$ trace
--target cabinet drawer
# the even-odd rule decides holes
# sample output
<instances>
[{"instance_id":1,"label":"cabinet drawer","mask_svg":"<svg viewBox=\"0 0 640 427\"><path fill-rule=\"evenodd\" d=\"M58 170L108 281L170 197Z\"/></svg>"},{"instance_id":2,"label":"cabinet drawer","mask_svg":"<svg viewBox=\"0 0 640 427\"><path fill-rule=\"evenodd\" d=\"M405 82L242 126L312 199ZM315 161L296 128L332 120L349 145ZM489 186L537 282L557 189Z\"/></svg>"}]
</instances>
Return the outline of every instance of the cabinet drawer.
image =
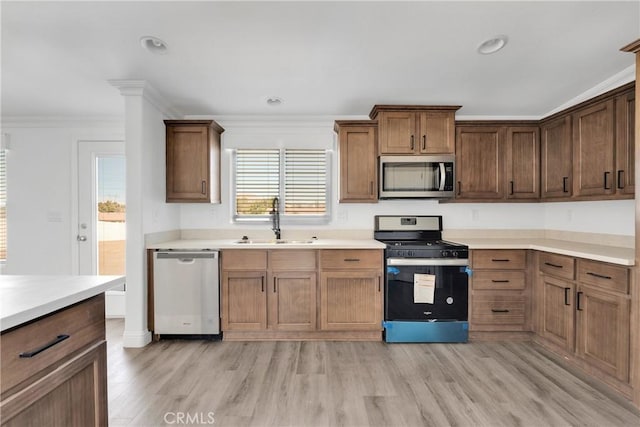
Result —
<instances>
[{"instance_id":1,"label":"cabinet drawer","mask_svg":"<svg viewBox=\"0 0 640 427\"><path fill-rule=\"evenodd\" d=\"M474 269L496 269L503 270L526 269L526 250L474 250L472 253Z\"/></svg>"},{"instance_id":2,"label":"cabinet drawer","mask_svg":"<svg viewBox=\"0 0 640 427\"><path fill-rule=\"evenodd\" d=\"M478 290L490 290L497 289L504 290L511 289L518 290L525 289L525 273L522 271L479 271L472 275L472 288Z\"/></svg>"},{"instance_id":3,"label":"cabinet drawer","mask_svg":"<svg viewBox=\"0 0 640 427\"><path fill-rule=\"evenodd\" d=\"M571 280L575 280L575 259L571 257L556 254L546 253L541 253L539 259L539 270L543 273L566 279Z\"/></svg>"},{"instance_id":4,"label":"cabinet drawer","mask_svg":"<svg viewBox=\"0 0 640 427\"><path fill-rule=\"evenodd\" d=\"M0 390L3 396L6 391L32 377L37 378L42 376L51 371L70 356L71 354L105 338L105 326L104 293L65 309L3 333L1 337L2 344L0 354L2 362L0 374L2 378ZM20 357L20 353L35 353L40 349L44 349L31 357ZM46 349L46 344L53 344L56 340L60 341ZM65 339L60 339L64 336L69 336Z\"/></svg>"},{"instance_id":5,"label":"cabinet drawer","mask_svg":"<svg viewBox=\"0 0 640 427\"><path fill-rule=\"evenodd\" d=\"M223 250L221 257L223 270L267 270L267 251L265 250L237 249L239 250Z\"/></svg>"},{"instance_id":6,"label":"cabinet drawer","mask_svg":"<svg viewBox=\"0 0 640 427\"><path fill-rule=\"evenodd\" d=\"M321 269L327 269L382 269L382 250L341 250L321 250Z\"/></svg>"},{"instance_id":7,"label":"cabinet drawer","mask_svg":"<svg viewBox=\"0 0 640 427\"><path fill-rule=\"evenodd\" d=\"M480 292L473 295L471 319L472 324L515 325L521 325L525 323L525 297L522 295L497 295L492 293L487 295L486 293Z\"/></svg>"},{"instance_id":8,"label":"cabinet drawer","mask_svg":"<svg viewBox=\"0 0 640 427\"><path fill-rule=\"evenodd\" d=\"M316 250L291 250L283 249L281 250L273 250L269 252L269 265L272 270L292 270L311 271L316 270Z\"/></svg>"},{"instance_id":9,"label":"cabinet drawer","mask_svg":"<svg viewBox=\"0 0 640 427\"><path fill-rule=\"evenodd\" d=\"M578 281L585 283L592 284L604 289L625 294L629 293L629 272L627 268L620 266L594 261L580 259L578 262Z\"/></svg>"}]
</instances>

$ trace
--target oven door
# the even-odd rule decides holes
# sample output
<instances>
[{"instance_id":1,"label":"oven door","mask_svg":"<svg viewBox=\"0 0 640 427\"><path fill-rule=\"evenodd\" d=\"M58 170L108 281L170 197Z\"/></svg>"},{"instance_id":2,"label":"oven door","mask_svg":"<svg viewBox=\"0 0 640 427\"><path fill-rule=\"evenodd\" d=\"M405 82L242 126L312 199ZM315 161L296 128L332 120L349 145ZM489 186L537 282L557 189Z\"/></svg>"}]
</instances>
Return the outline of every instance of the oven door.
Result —
<instances>
[{"instance_id":1,"label":"oven door","mask_svg":"<svg viewBox=\"0 0 640 427\"><path fill-rule=\"evenodd\" d=\"M405 321L468 321L468 259L429 259L407 258L387 258L386 263L385 296L385 320L390 321L398 320ZM424 303L419 297L417 303L414 285L416 281L424 278L435 279L435 285L432 289L433 303Z\"/></svg>"}]
</instances>

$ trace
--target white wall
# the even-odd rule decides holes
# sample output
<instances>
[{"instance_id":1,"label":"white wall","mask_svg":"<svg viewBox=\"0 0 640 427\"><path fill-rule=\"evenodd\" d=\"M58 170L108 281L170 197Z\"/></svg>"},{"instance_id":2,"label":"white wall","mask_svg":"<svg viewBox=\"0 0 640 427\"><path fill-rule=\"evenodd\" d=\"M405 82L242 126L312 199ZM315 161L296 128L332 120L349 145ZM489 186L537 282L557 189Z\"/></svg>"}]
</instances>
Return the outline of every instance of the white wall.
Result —
<instances>
[{"instance_id":1,"label":"white wall","mask_svg":"<svg viewBox=\"0 0 640 427\"><path fill-rule=\"evenodd\" d=\"M75 244L77 208L75 204L77 184L77 140L122 140L124 135L122 124L117 122L94 124L79 128L77 120L75 124L30 122L13 123L4 121L2 133L9 134L9 148L7 160L7 216L8 249L7 262L3 274L76 274Z\"/></svg>"}]
</instances>

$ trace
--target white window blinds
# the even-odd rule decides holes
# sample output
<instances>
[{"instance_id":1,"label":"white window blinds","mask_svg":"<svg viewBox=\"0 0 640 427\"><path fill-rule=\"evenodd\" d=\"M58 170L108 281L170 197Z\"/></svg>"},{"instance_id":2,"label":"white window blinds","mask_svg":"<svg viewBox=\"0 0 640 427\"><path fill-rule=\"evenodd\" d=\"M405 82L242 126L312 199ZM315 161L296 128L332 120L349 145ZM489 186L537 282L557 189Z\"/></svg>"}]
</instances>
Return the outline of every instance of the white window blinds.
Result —
<instances>
[{"instance_id":1,"label":"white window blinds","mask_svg":"<svg viewBox=\"0 0 640 427\"><path fill-rule=\"evenodd\" d=\"M279 196L280 180L280 150L255 150L243 149L236 152L236 215L267 215L271 209L273 198Z\"/></svg>"},{"instance_id":2,"label":"white window blinds","mask_svg":"<svg viewBox=\"0 0 640 427\"><path fill-rule=\"evenodd\" d=\"M298 218L306 217L325 218L328 214L328 158L327 151L322 149L237 149L235 155L235 219L263 218L270 214L274 197L280 198L280 212L283 217Z\"/></svg>"},{"instance_id":3,"label":"white window blinds","mask_svg":"<svg viewBox=\"0 0 640 427\"><path fill-rule=\"evenodd\" d=\"M325 150L285 150L284 155L285 159L284 214L316 215L326 213L326 154Z\"/></svg>"}]
</instances>

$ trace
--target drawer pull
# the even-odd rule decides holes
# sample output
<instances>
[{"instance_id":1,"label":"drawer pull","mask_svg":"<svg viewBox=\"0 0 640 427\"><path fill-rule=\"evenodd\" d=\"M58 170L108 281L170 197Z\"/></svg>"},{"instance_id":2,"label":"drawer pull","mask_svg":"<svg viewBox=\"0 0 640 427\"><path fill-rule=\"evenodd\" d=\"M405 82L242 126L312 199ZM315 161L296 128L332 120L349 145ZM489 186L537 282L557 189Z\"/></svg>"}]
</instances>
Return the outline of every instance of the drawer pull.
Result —
<instances>
[{"instance_id":1,"label":"drawer pull","mask_svg":"<svg viewBox=\"0 0 640 427\"><path fill-rule=\"evenodd\" d=\"M611 280L612 278L611 276L601 275L596 273L590 272L585 273L594 277L600 278L602 279Z\"/></svg>"},{"instance_id":2,"label":"drawer pull","mask_svg":"<svg viewBox=\"0 0 640 427\"><path fill-rule=\"evenodd\" d=\"M508 283L511 281L507 280L497 280L491 279L492 283Z\"/></svg>"},{"instance_id":3,"label":"drawer pull","mask_svg":"<svg viewBox=\"0 0 640 427\"><path fill-rule=\"evenodd\" d=\"M556 268L563 268L563 266L561 265L555 264L548 262L544 262L545 265L550 266Z\"/></svg>"},{"instance_id":4,"label":"drawer pull","mask_svg":"<svg viewBox=\"0 0 640 427\"><path fill-rule=\"evenodd\" d=\"M347 262L359 262L360 260L361 259L353 258L345 258L344 261Z\"/></svg>"},{"instance_id":5,"label":"drawer pull","mask_svg":"<svg viewBox=\"0 0 640 427\"><path fill-rule=\"evenodd\" d=\"M565 287L564 290L564 305L570 306L569 299L569 293L571 288Z\"/></svg>"},{"instance_id":6,"label":"drawer pull","mask_svg":"<svg viewBox=\"0 0 640 427\"><path fill-rule=\"evenodd\" d=\"M507 313L510 311L506 309L492 309L490 310L494 313Z\"/></svg>"},{"instance_id":7,"label":"drawer pull","mask_svg":"<svg viewBox=\"0 0 640 427\"><path fill-rule=\"evenodd\" d=\"M67 334L62 334L55 337L57 338L32 351L20 353L19 356L21 358L29 358L33 357L42 352L52 347L71 337Z\"/></svg>"},{"instance_id":8,"label":"drawer pull","mask_svg":"<svg viewBox=\"0 0 640 427\"><path fill-rule=\"evenodd\" d=\"M580 305L581 299L581 295L584 293L582 292L577 292L576 295L576 308L578 311L582 311L581 304Z\"/></svg>"},{"instance_id":9,"label":"drawer pull","mask_svg":"<svg viewBox=\"0 0 640 427\"><path fill-rule=\"evenodd\" d=\"M492 262L508 262L511 260L507 259L491 259Z\"/></svg>"}]
</instances>

